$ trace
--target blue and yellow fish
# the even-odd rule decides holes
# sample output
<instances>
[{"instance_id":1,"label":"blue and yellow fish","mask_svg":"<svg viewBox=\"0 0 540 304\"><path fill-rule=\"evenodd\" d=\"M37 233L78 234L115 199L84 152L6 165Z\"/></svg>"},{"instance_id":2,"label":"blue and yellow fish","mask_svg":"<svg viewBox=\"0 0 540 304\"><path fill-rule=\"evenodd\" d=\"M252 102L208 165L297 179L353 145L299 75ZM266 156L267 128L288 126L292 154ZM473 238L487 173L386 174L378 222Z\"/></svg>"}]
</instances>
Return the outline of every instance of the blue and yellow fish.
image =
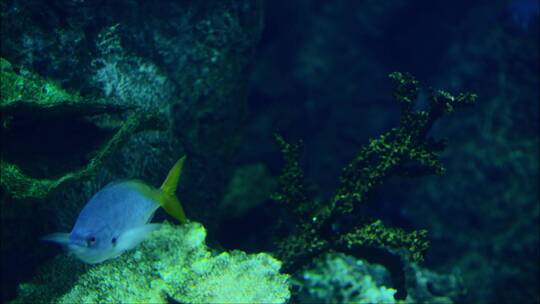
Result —
<instances>
[{"instance_id":1,"label":"blue and yellow fish","mask_svg":"<svg viewBox=\"0 0 540 304\"><path fill-rule=\"evenodd\" d=\"M67 233L56 233L45 236L43 240L54 242L62 245L71 253L86 263L98 263L118 256L141 243L148 234L158 228L160 224L150 222L156 210L161 206L173 217L181 223L186 223L185 214L175 193L185 159L185 155L175 163L161 187L157 189L140 181L132 180L112 182L96 193L88 202L82 210L71 232Z\"/></svg>"}]
</instances>

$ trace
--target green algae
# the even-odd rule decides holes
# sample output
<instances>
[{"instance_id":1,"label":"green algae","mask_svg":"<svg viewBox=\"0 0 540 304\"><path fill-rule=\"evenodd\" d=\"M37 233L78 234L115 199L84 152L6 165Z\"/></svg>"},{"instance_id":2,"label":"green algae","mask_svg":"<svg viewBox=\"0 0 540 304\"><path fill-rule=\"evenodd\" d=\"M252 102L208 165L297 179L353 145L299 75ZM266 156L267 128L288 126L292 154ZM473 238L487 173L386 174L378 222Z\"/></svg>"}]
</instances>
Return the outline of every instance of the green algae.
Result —
<instances>
[{"instance_id":1,"label":"green algae","mask_svg":"<svg viewBox=\"0 0 540 304\"><path fill-rule=\"evenodd\" d=\"M15 199L42 199L65 183L93 175L103 164L107 157L135 132L145 129L165 128L162 119L156 114L132 111L132 108L110 103L100 99L84 99L79 94L66 91L54 82L30 73L24 75L18 74L7 60L0 58L0 75L1 91L0 97L1 123L3 142L3 152L0 161L0 187ZM58 159L58 168L65 164L66 168L57 169L54 173L39 174L37 169L33 171L27 169L35 158L42 162L38 152L62 138L62 119L70 123L76 122L88 127L89 132L94 132L95 144L80 145L90 151L75 150L81 155L73 155L72 151L53 150L59 155L44 156L45 160ZM102 130L91 122L92 117L111 114L124 115L122 124L116 128ZM45 134L51 138L39 138L35 144L24 142L29 138L36 138L34 134L27 135L23 132ZM83 138L81 133L80 142L91 142L93 138ZM77 158L72 162L79 165L67 166L71 158ZM78 158L83 158L87 160L81 164ZM73 124L64 126L73 129ZM42 129L52 129L44 133ZM20 159L24 156L31 159Z\"/></svg>"}]
</instances>

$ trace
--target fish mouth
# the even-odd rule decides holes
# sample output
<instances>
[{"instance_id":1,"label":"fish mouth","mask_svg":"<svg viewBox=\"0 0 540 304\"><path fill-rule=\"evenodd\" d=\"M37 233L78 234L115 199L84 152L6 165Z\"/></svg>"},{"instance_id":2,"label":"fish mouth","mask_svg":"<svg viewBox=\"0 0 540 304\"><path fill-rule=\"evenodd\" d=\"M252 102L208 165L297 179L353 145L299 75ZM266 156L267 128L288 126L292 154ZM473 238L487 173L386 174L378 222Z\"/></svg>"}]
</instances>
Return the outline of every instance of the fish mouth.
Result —
<instances>
[{"instance_id":1,"label":"fish mouth","mask_svg":"<svg viewBox=\"0 0 540 304\"><path fill-rule=\"evenodd\" d=\"M85 246L77 244L71 243L67 246L67 247L69 251L70 252L76 255L83 253L86 250L88 250Z\"/></svg>"},{"instance_id":2,"label":"fish mouth","mask_svg":"<svg viewBox=\"0 0 540 304\"><path fill-rule=\"evenodd\" d=\"M87 247L75 244L69 244L68 247L69 252L75 256L82 261L89 264L96 264L105 261L111 257L111 252L108 250L98 251L94 249L87 248Z\"/></svg>"}]
</instances>

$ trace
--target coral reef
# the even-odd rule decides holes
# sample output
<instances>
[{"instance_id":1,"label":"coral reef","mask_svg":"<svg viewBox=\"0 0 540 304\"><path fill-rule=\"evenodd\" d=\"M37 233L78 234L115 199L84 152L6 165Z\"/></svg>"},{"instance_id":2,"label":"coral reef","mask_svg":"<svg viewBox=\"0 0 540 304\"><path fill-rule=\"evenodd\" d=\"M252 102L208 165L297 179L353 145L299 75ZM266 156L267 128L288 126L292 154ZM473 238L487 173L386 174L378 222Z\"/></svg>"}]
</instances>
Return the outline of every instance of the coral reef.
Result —
<instances>
[{"instance_id":1,"label":"coral reef","mask_svg":"<svg viewBox=\"0 0 540 304\"><path fill-rule=\"evenodd\" d=\"M249 254L239 251L211 253L205 244L206 231L202 225L192 222L181 226L175 226L165 223L136 249L108 262L92 266L84 265L70 257L62 256L56 258L41 270L33 281L21 285L19 297L11 303L121 303L169 303L173 301L180 303L284 303L290 298L288 275L278 273L282 264L266 253Z\"/></svg>"},{"instance_id":2,"label":"coral reef","mask_svg":"<svg viewBox=\"0 0 540 304\"><path fill-rule=\"evenodd\" d=\"M14 297L17 284L29 281L36 267L58 251L36 241L42 234L70 228L86 199L108 182L121 178L140 178L157 186L171 163L181 154L189 154L193 161L186 168L185 184L178 190L190 216L205 223L211 244L257 252L272 250L270 239L284 237L279 251L293 258L285 266L293 271L315 259L315 265L324 266L317 257L331 249L351 255L341 261L354 269L356 261L382 264L388 269L391 281L380 282L371 273L375 287L393 287L396 298L459 303L540 303L539 274L539 151L538 2L533 0L457 1L326 1L248 0L166 1L123 0L113 1L62 0L41 1L0 0L0 56L9 60L0 62L13 75L37 86L33 97L17 100L18 106L1 108L1 179L13 182L0 185L2 285L0 303ZM444 117L429 130L429 136L453 140L447 148L420 136L430 146L417 157L433 163L426 166L413 161L402 166L392 164L414 156L405 151L417 143L398 142L388 132L399 118L399 108L379 93L389 91L385 78L390 70L409 71L424 82L456 92L473 90L483 98L476 109L461 111L459 117ZM300 168L300 150L291 154L289 177L282 179L292 198L279 208L261 202L281 167L271 133L277 131L292 143L295 138L304 138L305 154ZM160 112L167 129L152 124L142 132L133 132L99 161L101 151L133 112L131 107ZM63 256L45 280L75 282L87 267ZM423 255L424 266L439 273L451 273L463 279L464 287L456 280L414 266ZM444 175L420 180L399 177L443 172L439 158L447 169ZM27 102L31 100L60 101L53 109ZM414 111L429 103L428 94L420 93ZM51 282L47 287L56 288L56 300L69 291ZM265 163L269 177L254 168L243 165ZM342 173L341 169L359 154L364 158ZM293 150L298 148L279 139L282 148ZM264 37L258 44L264 11ZM373 138L362 154L357 150ZM277 219L281 230L270 229ZM255 44L257 60L250 60ZM339 174L354 182L340 182ZM158 211L156 218L159 222L165 216ZM60 113L73 113L74 120ZM52 290L40 289L44 296Z\"/></svg>"},{"instance_id":3,"label":"coral reef","mask_svg":"<svg viewBox=\"0 0 540 304\"><path fill-rule=\"evenodd\" d=\"M443 115L474 103L477 95L467 93L454 96L447 92L439 90L430 92L428 109L424 111L414 109L418 94L418 81L410 75L395 72L389 75L397 84L395 96L401 107L400 127L392 129L378 138L370 141L368 145L362 148L355 159L343 170L340 187L329 201L319 202L311 198L303 179L303 173L299 163L300 146L287 143L281 136L275 136L285 158L285 166L279 180L281 190L273 198L286 205L296 223L288 236L278 241L277 256L285 262L284 269L293 272L316 256L329 250L334 250L359 255L366 254L365 249L379 249L398 254L413 261L421 261L428 244L425 238L427 232L423 230L410 232L384 226L380 220L374 220L366 216L359 216L349 228L339 222L347 214L353 214L354 209L366 201L366 194L389 176L405 176L409 177L443 173L444 169L438 157L444 146L427 135L435 121Z\"/></svg>"}]
</instances>

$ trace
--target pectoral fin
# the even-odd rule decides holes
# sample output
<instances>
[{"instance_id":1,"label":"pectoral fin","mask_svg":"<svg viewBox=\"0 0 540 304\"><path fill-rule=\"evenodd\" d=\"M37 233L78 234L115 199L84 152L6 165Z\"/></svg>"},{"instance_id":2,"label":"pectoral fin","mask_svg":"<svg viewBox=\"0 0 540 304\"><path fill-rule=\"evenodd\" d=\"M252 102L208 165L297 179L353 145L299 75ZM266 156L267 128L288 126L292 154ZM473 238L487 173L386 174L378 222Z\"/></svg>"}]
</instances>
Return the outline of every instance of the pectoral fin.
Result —
<instances>
[{"instance_id":1,"label":"pectoral fin","mask_svg":"<svg viewBox=\"0 0 540 304\"><path fill-rule=\"evenodd\" d=\"M45 236L41 238L41 240L55 243L65 246L69 245L70 241L69 240L69 233L54 233Z\"/></svg>"},{"instance_id":2,"label":"pectoral fin","mask_svg":"<svg viewBox=\"0 0 540 304\"><path fill-rule=\"evenodd\" d=\"M161 224L144 224L146 225L139 226L125 231L120 235L119 235L115 245L116 249L121 252L132 249L142 242L151 232L159 228L160 228Z\"/></svg>"}]
</instances>

